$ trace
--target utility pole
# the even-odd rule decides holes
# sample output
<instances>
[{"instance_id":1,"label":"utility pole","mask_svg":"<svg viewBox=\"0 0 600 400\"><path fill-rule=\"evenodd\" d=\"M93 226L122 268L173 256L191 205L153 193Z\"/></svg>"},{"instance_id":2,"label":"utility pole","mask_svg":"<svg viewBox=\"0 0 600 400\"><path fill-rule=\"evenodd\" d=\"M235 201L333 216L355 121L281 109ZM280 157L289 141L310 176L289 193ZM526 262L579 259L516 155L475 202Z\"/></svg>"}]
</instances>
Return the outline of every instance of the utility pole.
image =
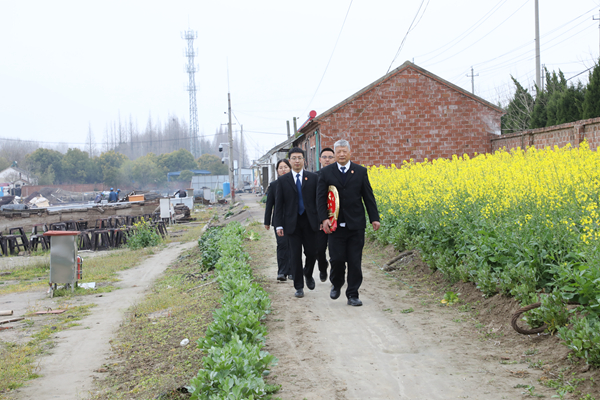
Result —
<instances>
[{"instance_id":1,"label":"utility pole","mask_svg":"<svg viewBox=\"0 0 600 400\"><path fill-rule=\"evenodd\" d=\"M296 117L293 117L293 121L294 137L297 133L297 122Z\"/></svg>"},{"instance_id":2,"label":"utility pole","mask_svg":"<svg viewBox=\"0 0 600 400\"><path fill-rule=\"evenodd\" d=\"M287 125L287 138L289 139L291 135L290 130L290 124L289 120L286 121Z\"/></svg>"},{"instance_id":3,"label":"utility pole","mask_svg":"<svg viewBox=\"0 0 600 400\"><path fill-rule=\"evenodd\" d=\"M541 89L541 70L540 49L539 23L539 6L538 1L540 0L535 0L535 39L536 61L536 84L539 92Z\"/></svg>"},{"instance_id":4,"label":"utility pole","mask_svg":"<svg viewBox=\"0 0 600 400\"><path fill-rule=\"evenodd\" d=\"M187 41L187 47L185 55L188 60L186 67L189 79L187 90L189 93L189 99L190 127L189 125L191 145L190 148L192 155L196 158L200 156L201 152L200 145L198 139L198 117L196 100L196 96L195 73L198 69L194 63L194 59L196 54L193 44L194 41L197 37L197 32L192 30L187 30L181 34L181 37Z\"/></svg>"},{"instance_id":5,"label":"utility pole","mask_svg":"<svg viewBox=\"0 0 600 400\"><path fill-rule=\"evenodd\" d=\"M593 16L593 20L599 20L599 36L600 34L600 18L595 18L597 17ZM600 49L600 37L599 39L599 51Z\"/></svg>"},{"instance_id":6,"label":"utility pole","mask_svg":"<svg viewBox=\"0 0 600 400\"><path fill-rule=\"evenodd\" d=\"M243 136L243 125L241 125L240 135L240 139L238 153L238 176L237 187L243 189L242 179L242 175L241 171L242 171L244 157Z\"/></svg>"},{"instance_id":7,"label":"utility pole","mask_svg":"<svg viewBox=\"0 0 600 400\"><path fill-rule=\"evenodd\" d=\"M472 92L474 95L474 77L479 76L479 74L475 75L474 74L473 67L471 67L471 74L469 75L467 74L466 76L471 78L472 86Z\"/></svg>"},{"instance_id":8,"label":"utility pole","mask_svg":"<svg viewBox=\"0 0 600 400\"><path fill-rule=\"evenodd\" d=\"M231 106L230 93L228 93L228 131L229 153L229 177L231 194L232 204L234 203L235 199L235 191L233 175L234 170L233 155L233 144L232 127L231 110Z\"/></svg>"}]
</instances>

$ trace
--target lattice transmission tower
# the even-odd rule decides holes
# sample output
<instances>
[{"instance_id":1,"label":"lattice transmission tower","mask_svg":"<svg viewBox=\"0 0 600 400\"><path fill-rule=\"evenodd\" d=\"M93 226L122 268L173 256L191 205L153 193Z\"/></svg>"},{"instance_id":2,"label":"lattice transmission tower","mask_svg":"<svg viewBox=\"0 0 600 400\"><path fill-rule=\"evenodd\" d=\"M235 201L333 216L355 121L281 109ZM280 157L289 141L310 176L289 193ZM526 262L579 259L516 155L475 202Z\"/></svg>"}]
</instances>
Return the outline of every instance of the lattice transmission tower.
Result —
<instances>
[{"instance_id":1,"label":"lattice transmission tower","mask_svg":"<svg viewBox=\"0 0 600 400\"><path fill-rule=\"evenodd\" d=\"M185 54L187 61L186 69L189 79L187 90L189 93L189 106L190 136L191 144L190 148L192 154L195 158L199 157L201 152L200 143L198 139L198 118L196 98L195 74L198 70L198 69L194 61L196 54L193 44L195 39L197 38L197 32L189 29L181 34L182 38L187 41L187 48Z\"/></svg>"}]
</instances>

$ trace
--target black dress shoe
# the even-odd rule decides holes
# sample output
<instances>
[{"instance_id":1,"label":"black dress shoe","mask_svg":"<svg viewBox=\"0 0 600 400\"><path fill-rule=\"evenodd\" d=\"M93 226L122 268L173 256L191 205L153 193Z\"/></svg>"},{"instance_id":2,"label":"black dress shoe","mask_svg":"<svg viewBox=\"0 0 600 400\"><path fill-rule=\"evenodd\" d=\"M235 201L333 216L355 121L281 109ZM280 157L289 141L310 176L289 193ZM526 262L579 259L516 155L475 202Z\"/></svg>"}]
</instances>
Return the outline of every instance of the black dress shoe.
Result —
<instances>
[{"instance_id":1,"label":"black dress shoe","mask_svg":"<svg viewBox=\"0 0 600 400\"><path fill-rule=\"evenodd\" d=\"M303 289L297 289L295 293L295 297L300 298L304 297L304 293Z\"/></svg>"},{"instance_id":2,"label":"black dress shoe","mask_svg":"<svg viewBox=\"0 0 600 400\"><path fill-rule=\"evenodd\" d=\"M337 289L332 285L331 289L330 294L331 299L338 299L340 296L340 289Z\"/></svg>"},{"instance_id":3,"label":"black dress shoe","mask_svg":"<svg viewBox=\"0 0 600 400\"><path fill-rule=\"evenodd\" d=\"M279 281L286 281L287 279L285 275L283 274L278 274L277 279Z\"/></svg>"},{"instance_id":4,"label":"black dress shoe","mask_svg":"<svg viewBox=\"0 0 600 400\"><path fill-rule=\"evenodd\" d=\"M292 281L294 280L294 279L293 275L289 274L291 275L288 275L288 279Z\"/></svg>"},{"instance_id":5,"label":"black dress shoe","mask_svg":"<svg viewBox=\"0 0 600 400\"><path fill-rule=\"evenodd\" d=\"M349 297L348 300L347 304L353 306L362 306L363 304L361 300L359 298L355 297Z\"/></svg>"},{"instance_id":6,"label":"black dress shoe","mask_svg":"<svg viewBox=\"0 0 600 400\"><path fill-rule=\"evenodd\" d=\"M306 276L306 285L309 290L314 290L315 286L315 282L314 278Z\"/></svg>"},{"instance_id":7,"label":"black dress shoe","mask_svg":"<svg viewBox=\"0 0 600 400\"><path fill-rule=\"evenodd\" d=\"M327 272L325 271L321 271L320 274L320 280L321 282L325 282L327 279Z\"/></svg>"}]
</instances>

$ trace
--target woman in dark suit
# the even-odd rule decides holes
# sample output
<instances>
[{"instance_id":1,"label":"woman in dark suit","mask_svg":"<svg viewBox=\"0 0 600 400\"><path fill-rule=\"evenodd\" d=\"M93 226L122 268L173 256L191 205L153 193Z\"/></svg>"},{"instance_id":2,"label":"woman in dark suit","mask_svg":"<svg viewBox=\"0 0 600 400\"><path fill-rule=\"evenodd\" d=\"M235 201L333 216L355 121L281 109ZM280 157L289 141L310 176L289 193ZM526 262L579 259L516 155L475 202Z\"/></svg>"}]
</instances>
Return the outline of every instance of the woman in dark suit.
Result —
<instances>
[{"instance_id":1,"label":"woman in dark suit","mask_svg":"<svg viewBox=\"0 0 600 400\"><path fill-rule=\"evenodd\" d=\"M277 280L282 281L286 281L288 277L293 280L293 277L291 271L288 236L279 237L275 232L277 243L277 251L278 271ZM264 222L265 229L269 230L272 223L272 217L274 213L275 198L278 180L271 182L268 188L267 193L266 207L265 211ZM287 173L291 170L291 165L287 159L282 159L277 162L276 167L277 173L279 177Z\"/></svg>"}]
</instances>

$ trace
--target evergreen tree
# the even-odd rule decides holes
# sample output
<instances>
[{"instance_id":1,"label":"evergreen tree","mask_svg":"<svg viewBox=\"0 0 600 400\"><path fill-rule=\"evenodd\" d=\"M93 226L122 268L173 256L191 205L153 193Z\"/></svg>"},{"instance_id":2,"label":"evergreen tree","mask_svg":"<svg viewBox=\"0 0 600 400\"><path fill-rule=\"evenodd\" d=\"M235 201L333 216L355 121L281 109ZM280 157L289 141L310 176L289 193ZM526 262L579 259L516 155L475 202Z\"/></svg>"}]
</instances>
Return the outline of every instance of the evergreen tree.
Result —
<instances>
[{"instance_id":1,"label":"evergreen tree","mask_svg":"<svg viewBox=\"0 0 600 400\"><path fill-rule=\"evenodd\" d=\"M546 127L547 119L547 105L549 98L547 87L537 88L536 84L536 95L535 102L531 118L529 127L532 129ZM551 79L551 75L545 67L544 71L546 78L546 82L549 82Z\"/></svg>"},{"instance_id":2,"label":"evergreen tree","mask_svg":"<svg viewBox=\"0 0 600 400\"><path fill-rule=\"evenodd\" d=\"M49 165L45 172L39 176L38 181L38 185L53 185L55 181L55 175L54 170L52 165Z\"/></svg>"},{"instance_id":3,"label":"evergreen tree","mask_svg":"<svg viewBox=\"0 0 600 400\"><path fill-rule=\"evenodd\" d=\"M62 183L64 179L62 164L63 154L57 151L43 148L39 148L26 156L26 162L32 172L40 177L47 172L51 165L54 176L52 180L56 183Z\"/></svg>"},{"instance_id":4,"label":"evergreen tree","mask_svg":"<svg viewBox=\"0 0 600 400\"><path fill-rule=\"evenodd\" d=\"M563 94L567 89L567 83L563 73L559 70L558 76L554 71L552 74L546 84L548 95L548 100L546 108L546 113L547 117L546 122L546 126L553 126L559 124L561 119L560 100Z\"/></svg>"},{"instance_id":5,"label":"evergreen tree","mask_svg":"<svg viewBox=\"0 0 600 400\"><path fill-rule=\"evenodd\" d=\"M579 82L577 86L573 85L569 85L564 91L557 96L557 103L556 124L560 124L577 121L582 119L582 109L585 96L585 89L581 83Z\"/></svg>"},{"instance_id":6,"label":"evergreen tree","mask_svg":"<svg viewBox=\"0 0 600 400\"><path fill-rule=\"evenodd\" d=\"M600 62L594 68L589 77L589 81L587 86L585 96L582 107L582 119L586 119L600 117Z\"/></svg>"}]
</instances>

